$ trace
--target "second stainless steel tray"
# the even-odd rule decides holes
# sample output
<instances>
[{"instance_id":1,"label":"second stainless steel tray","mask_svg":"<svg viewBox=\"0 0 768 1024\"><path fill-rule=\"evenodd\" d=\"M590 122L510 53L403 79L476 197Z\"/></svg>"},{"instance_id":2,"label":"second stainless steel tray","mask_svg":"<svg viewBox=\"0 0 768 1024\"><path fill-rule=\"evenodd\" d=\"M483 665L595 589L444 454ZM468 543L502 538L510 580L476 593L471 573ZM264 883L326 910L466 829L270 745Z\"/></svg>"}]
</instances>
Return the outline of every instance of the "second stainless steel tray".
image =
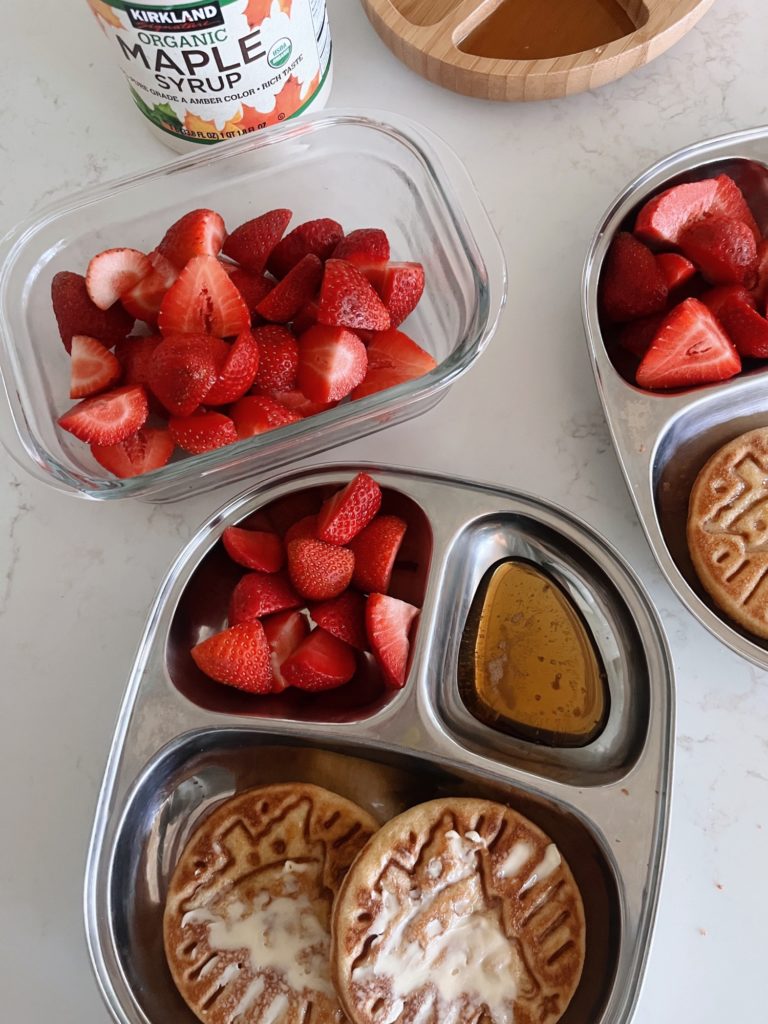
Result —
<instances>
[{"instance_id":1,"label":"second stainless steel tray","mask_svg":"<svg viewBox=\"0 0 768 1024\"><path fill-rule=\"evenodd\" d=\"M582 983L562 1020L567 1024L627 1024L638 994L655 915L668 821L673 729L672 671L659 620L632 574L613 551L587 527L559 509L526 495L436 476L367 466L334 466L292 475L239 496L206 522L175 562L151 611L121 711L99 801L87 865L85 903L87 937L98 982L115 1020L123 1024L157 1024L194 1019L176 992L162 953L162 912L167 884L181 848L200 817L219 801L246 787L276 780L312 780L354 798L383 821L405 807L437 795L484 794L518 808L548 832L563 851L582 890L588 927L587 958ZM424 601L408 680L403 691L365 690L355 699L332 693L286 703L238 694L201 677L188 656L191 641L220 625L220 601L215 596L223 529L299 492L327 494L347 482L362 467L372 473L382 486L386 506L401 509L413 531L410 553ZM458 646L472 596L487 567L507 555L526 557L555 577L585 617L606 667L612 705L605 731L587 747L565 750L538 746L497 733L470 716L460 701L457 676Z\"/></svg>"}]
</instances>

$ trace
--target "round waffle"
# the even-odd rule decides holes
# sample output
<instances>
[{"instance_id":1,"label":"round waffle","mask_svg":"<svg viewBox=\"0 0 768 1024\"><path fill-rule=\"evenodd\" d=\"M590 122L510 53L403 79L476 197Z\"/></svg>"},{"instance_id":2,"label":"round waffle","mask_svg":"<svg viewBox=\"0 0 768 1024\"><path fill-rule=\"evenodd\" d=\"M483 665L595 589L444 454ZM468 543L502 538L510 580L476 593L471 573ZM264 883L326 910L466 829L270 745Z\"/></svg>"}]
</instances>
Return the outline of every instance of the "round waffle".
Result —
<instances>
[{"instance_id":1,"label":"round waffle","mask_svg":"<svg viewBox=\"0 0 768 1024\"><path fill-rule=\"evenodd\" d=\"M384 825L365 847L346 876L334 906L332 962L334 982L345 1013L356 1024L547 1024L559 1020L579 983L585 955L585 923L581 897L570 870L549 838L527 819L505 806L484 799L439 799L412 808Z\"/></svg>"},{"instance_id":2,"label":"round waffle","mask_svg":"<svg viewBox=\"0 0 768 1024\"><path fill-rule=\"evenodd\" d=\"M239 794L218 807L192 835L171 878L164 914L164 941L167 960L175 982L186 1003L205 1024L322 1024L345 1021L332 985L329 958L332 901L352 860L378 826L366 811L334 793L309 784L269 785Z\"/></svg>"},{"instance_id":3,"label":"round waffle","mask_svg":"<svg viewBox=\"0 0 768 1024\"><path fill-rule=\"evenodd\" d=\"M743 434L719 449L701 469L691 491L687 524L687 543L695 570L702 584L715 603L732 619L754 634L768 639L768 427Z\"/></svg>"}]
</instances>

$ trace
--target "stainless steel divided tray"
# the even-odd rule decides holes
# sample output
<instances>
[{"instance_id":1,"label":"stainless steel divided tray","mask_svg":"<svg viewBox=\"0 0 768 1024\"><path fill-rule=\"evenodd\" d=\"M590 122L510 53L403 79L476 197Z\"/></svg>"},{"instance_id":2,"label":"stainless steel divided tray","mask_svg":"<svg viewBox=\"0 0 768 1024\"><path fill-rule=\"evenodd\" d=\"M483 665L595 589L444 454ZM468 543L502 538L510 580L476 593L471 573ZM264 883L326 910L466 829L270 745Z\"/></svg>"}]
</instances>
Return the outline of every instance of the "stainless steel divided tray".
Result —
<instances>
[{"instance_id":1,"label":"stainless steel divided tray","mask_svg":"<svg viewBox=\"0 0 768 1024\"><path fill-rule=\"evenodd\" d=\"M97 809L86 873L86 933L97 979L114 1018L124 1024L162 1024L194 1020L174 988L162 951L162 911L168 879L190 832L216 803L243 789L272 781L312 781L353 798L383 821L408 806L439 795L478 795L507 802L541 826L564 852L583 894L587 921L587 956L582 982L563 1020L566 1024L621 1024L629 1020L638 994L655 915L668 818L673 730L672 669L660 621L630 570L598 536L567 513L526 495L436 476L376 467L340 465L290 475L239 496L205 523L175 562L152 608L123 703ZM376 477L384 492L383 509L401 514L409 524L402 554L411 598L422 605L407 683L402 691L389 690L363 668L348 686L325 694L255 697L215 684L198 672L188 652L197 639L222 626L236 570L218 543L224 527L307 496L320 499L344 485L362 467ZM487 568L509 555L536 563L559 582L579 609L600 651L610 690L610 712L603 733L587 747L555 750L515 739L480 724L461 703L457 679L458 648L472 597Z\"/></svg>"},{"instance_id":2,"label":"stainless steel divided tray","mask_svg":"<svg viewBox=\"0 0 768 1024\"><path fill-rule=\"evenodd\" d=\"M735 652L768 670L768 642L755 637L726 617L713 603L697 580L685 539L689 494L697 474L709 457L726 442L753 428L768 426L768 368L753 370L720 384L694 388L682 393L650 393L628 383L613 366L605 345L598 317L598 286L603 260L615 232L632 227L637 211L650 196L679 183L728 174L739 184L764 234L768 229L768 126L715 138L683 149L650 168L627 187L607 212L592 242L585 265L582 292L584 324L595 377L612 438L631 495L656 560L680 599L703 625Z\"/></svg>"}]
</instances>

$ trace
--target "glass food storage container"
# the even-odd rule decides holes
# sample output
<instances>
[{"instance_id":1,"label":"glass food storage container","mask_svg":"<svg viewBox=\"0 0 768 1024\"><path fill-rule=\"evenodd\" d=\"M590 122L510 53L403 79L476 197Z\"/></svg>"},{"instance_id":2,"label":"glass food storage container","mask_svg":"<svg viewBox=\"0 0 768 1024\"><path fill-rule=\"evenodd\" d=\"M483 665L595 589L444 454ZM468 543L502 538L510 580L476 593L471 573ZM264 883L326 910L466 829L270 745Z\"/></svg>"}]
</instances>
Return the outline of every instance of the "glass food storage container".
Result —
<instances>
[{"instance_id":1,"label":"glass food storage container","mask_svg":"<svg viewBox=\"0 0 768 1024\"><path fill-rule=\"evenodd\" d=\"M172 500L301 459L420 414L435 404L451 384L476 361L494 332L505 299L506 269L498 240L467 172L456 155L435 135L405 118L335 111L286 123L134 176L89 189L46 208L12 230L2 243L0 281L0 369L8 401L2 435L6 447L21 465L59 489L92 499L138 497L153 501ZM438 360L434 370L419 378L269 432L196 456L180 456L163 468L139 477L118 480L97 464L87 447L57 426L56 420L70 405L68 356L59 338L50 300L51 279L61 269L83 273L92 255L117 245L150 251L172 222L191 209L208 206L219 211L230 228L268 209L286 205L294 211L293 225L317 216L333 217L347 229L377 225L388 231L394 259L418 260L424 264L427 284L423 298L403 328Z\"/></svg>"}]
</instances>

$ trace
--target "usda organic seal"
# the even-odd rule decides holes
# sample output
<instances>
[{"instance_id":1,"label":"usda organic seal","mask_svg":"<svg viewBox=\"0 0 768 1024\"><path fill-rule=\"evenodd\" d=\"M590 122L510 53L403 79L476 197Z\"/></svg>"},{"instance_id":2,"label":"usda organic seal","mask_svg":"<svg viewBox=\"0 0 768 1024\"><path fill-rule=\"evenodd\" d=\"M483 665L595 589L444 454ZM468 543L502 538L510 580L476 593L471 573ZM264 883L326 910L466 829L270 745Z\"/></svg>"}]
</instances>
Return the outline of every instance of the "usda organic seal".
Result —
<instances>
[{"instance_id":1,"label":"usda organic seal","mask_svg":"<svg viewBox=\"0 0 768 1024\"><path fill-rule=\"evenodd\" d=\"M270 49L267 56L268 63L273 68L279 68L286 64L290 57L293 49L291 41L288 37L283 37L275 42Z\"/></svg>"}]
</instances>

